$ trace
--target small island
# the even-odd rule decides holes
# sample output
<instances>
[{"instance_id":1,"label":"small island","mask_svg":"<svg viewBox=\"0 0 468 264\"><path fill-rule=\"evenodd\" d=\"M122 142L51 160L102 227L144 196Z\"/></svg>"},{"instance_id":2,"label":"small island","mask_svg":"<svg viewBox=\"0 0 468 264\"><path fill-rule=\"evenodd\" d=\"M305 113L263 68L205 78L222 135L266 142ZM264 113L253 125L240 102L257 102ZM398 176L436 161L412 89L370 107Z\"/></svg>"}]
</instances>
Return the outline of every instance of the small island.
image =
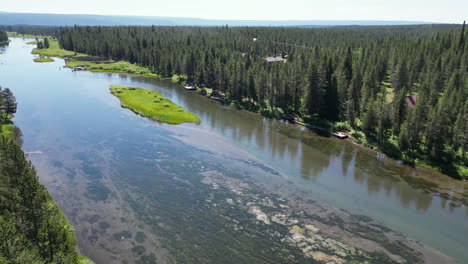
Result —
<instances>
[{"instance_id":1,"label":"small island","mask_svg":"<svg viewBox=\"0 0 468 264\"><path fill-rule=\"evenodd\" d=\"M39 57L41 58L34 58L33 60L36 62L54 62L54 59L50 58L45 58Z\"/></svg>"},{"instance_id":2,"label":"small island","mask_svg":"<svg viewBox=\"0 0 468 264\"><path fill-rule=\"evenodd\" d=\"M119 85L114 85L109 88L111 93L120 99L121 106L129 109L138 114L146 117L152 120L169 124L194 123L198 124L202 121L194 114L175 104L164 96L158 91L134 87Z\"/></svg>"}]
</instances>

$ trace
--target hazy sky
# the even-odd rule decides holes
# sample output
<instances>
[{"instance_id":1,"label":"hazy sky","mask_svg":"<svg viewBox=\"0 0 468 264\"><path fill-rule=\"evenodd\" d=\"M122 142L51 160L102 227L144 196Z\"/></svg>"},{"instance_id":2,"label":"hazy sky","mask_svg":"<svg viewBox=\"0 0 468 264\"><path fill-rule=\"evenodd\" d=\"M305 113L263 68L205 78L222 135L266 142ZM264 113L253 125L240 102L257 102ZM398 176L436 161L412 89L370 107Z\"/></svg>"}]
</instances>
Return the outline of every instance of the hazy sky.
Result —
<instances>
[{"instance_id":1,"label":"hazy sky","mask_svg":"<svg viewBox=\"0 0 468 264\"><path fill-rule=\"evenodd\" d=\"M9 0L2 0L0 11L19 12L50 13L79 14L134 15L192 17L214 19L244 19L267 20L401 20L416 21L461 23L464 19L468 19L468 0L232 0L228 1L220 0Z\"/></svg>"}]
</instances>

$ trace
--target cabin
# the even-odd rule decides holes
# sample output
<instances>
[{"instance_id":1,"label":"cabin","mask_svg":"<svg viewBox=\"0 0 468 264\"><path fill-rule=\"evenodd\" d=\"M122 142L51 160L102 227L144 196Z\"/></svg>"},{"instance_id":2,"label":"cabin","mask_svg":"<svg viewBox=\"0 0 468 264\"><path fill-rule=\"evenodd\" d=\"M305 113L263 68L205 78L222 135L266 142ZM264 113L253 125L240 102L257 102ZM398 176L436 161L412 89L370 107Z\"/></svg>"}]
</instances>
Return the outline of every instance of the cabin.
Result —
<instances>
[{"instance_id":1,"label":"cabin","mask_svg":"<svg viewBox=\"0 0 468 264\"><path fill-rule=\"evenodd\" d=\"M411 95L406 97L405 100L407 104L408 107L412 109L413 108L415 107L415 104L418 98L418 95L413 94Z\"/></svg>"},{"instance_id":2,"label":"cabin","mask_svg":"<svg viewBox=\"0 0 468 264\"><path fill-rule=\"evenodd\" d=\"M269 56L265 58L266 61L270 63L273 62L286 62L286 59L285 59L280 56Z\"/></svg>"}]
</instances>

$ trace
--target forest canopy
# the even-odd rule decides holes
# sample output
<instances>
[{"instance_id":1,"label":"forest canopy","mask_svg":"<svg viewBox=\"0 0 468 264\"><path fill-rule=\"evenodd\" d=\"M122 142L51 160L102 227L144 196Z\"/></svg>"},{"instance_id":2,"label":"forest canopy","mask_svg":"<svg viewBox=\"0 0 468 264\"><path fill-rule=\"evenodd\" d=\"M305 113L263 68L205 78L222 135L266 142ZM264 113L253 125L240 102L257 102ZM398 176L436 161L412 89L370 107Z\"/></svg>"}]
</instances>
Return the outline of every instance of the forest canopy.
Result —
<instances>
[{"instance_id":1,"label":"forest canopy","mask_svg":"<svg viewBox=\"0 0 468 264\"><path fill-rule=\"evenodd\" d=\"M466 134L468 119L467 87L468 57L467 35L462 25L423 25L419 26L391 26L319 28L307 29L302 28L202 27L86 27L61 28L57 34L61 46L68 50L116 60L124 60L146 67L163 76L182 76L190 83L211 88L227 100L247 109L277 116L295 114L310 122L324 121L333 122L342 121L356 132L356 137L363 137L366 145L375 146L392 156L414 164L421 160L453 176L461 178L468 177L466 153L468 149Z\"/></svg>"}]
</instances>

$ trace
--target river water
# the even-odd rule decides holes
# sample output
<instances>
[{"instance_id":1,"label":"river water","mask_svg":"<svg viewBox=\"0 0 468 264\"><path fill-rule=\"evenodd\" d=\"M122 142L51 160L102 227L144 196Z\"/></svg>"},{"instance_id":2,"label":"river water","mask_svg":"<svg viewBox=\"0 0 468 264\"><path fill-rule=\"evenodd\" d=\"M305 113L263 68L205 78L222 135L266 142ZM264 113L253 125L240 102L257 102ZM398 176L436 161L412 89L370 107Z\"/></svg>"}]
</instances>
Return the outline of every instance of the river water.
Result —
<instances>
[{"instance_id":1,"label":"river water","mask_svg":"<svg viewBox=\"0 0 468 264\"><path fill-rule=\"evenodd\" d=\"M176 244L165 236L184 239L192 231L183 229L195 221L202 223L208 219L217 219L217 214L210 217L199 203L206 192L191 175L206 168L221 168L227 174L243 173L242 177L251 178L287 195L292 193L356 214L365 215L402 234L463 263L468 263L468 233L467 184L427 170L410 168L369 150L338 139L320 136L307 129L275 120L266 119L252 113L225 108L218 103L182 89L178 85L149 78L104 73L76 72L63 68L64 62L60 58L52 63L35 63L26 39L13 39L9 46L0 48L0 86L11 88L20 106L13 122L23 131L23 149L27 152L38 152L30 156L43 182L75 227L81 252L102 263L110 260L95 251L99 248L106 248L117 264L122 254L116 251L134 246L134 242L126 245L126 234L113 231L133 229L146 233L146 253L151 245L163 246L156 254L174 255L169 248L181 247L181 252L185 252L187 244ZM198 115L202 121L201 125L185 124L174 126L152 122L120 107L118 99L109 94L109 86L114 84L129 85L157 90L177 104ZM200 231L202 224L190 237L192 243L216 244L221 242ZM104 243L113 237L118 245L113 249ZM159 240L149 241L153 231L158 234ZM182 187L178 182L188 182L194 189ZM154 231L157 225L168 232ZM218 222L214 221L207 226L216 227ZM211 256L199 256L203 260Z\"/></svg>"}]
</instances>

